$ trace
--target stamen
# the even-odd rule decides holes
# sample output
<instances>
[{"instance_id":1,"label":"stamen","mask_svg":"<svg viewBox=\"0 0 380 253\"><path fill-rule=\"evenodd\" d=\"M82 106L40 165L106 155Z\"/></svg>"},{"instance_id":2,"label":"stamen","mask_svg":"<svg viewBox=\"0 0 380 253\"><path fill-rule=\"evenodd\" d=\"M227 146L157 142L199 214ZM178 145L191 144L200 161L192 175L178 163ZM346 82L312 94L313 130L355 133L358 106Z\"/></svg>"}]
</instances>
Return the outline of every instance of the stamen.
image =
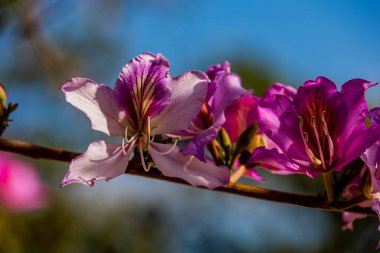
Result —
<instances>
[{"instance_id":1,"label":"stamen","mask_svg":"<svg viewBox=\"0 0 380 253\"><path fill-rule=\"evenodd\" d=\"M148 128L147 126L148 130L147 128L148 134L148 141L149 139L151 135L150 136L151 132L150 121L150 116L148 116L147 118L148 124Z\"/></svg>"},{"instance_id":2,"label":"stamen","mask_svg":"<svg viewBox=\"0 0 380 253\"><path fill-rule=\"evenodd\" d=\"M173 146L166 151L162 152L161 152L152 148L152 151L154 151L154 153L161 155L166 155L172 152L176 147L177 143L179 139L180 138L176 138L174 144L173 142Z\"/></svg>"},{"instance_id":3,"label":"stamen","mask_svg":"<svg viewBox=\"0 0 380 253\"><path fill-rule=\"evenodd\" d=\"M196 124L192 121L190 124L190 125L194 130L198 131L202 131L204 130L195 125Z\"/></svg>"},{"instance_id":4,"label":"stamen","mask_svg":"<svg viewBox=\"0 0 380 253\"><path fill-rule=\"evenodd\" d=\"M154 129L152 129L151 134L152 132L151 138L152 136L151 140L149 137L149 141L152 142L154 141L154 137L155 137L154 133Z\"/></svg>"},{"instance_id":5,"label":"stamen","mask_svg":"<svg viewBox=\"0 0 380 253\"><path fill-rule=\"evenodd\" d=\"M316 120L315 116L312 116L311 118L311 122L314 132L317 142L318 149L320 157L320 161L322 162L322 166L325 170L326 169L325 160L324 162L324 157L322 149L318 132L316 124Z\"/></svg>"},{"instance_id":6,"label":"stamen","mask_svg":"<svg viewBox=\"0 0 380 253\"><path fill-rule=\"evenodd\" d=\"M324 132L326 136L328 141L329 155L329 165L333 164L332 163L334 152L334 145L331 136L330 136L326 121L325 120L325 111L322 111L321 116L321 118L323 125Z\"/></svg>"},{"instance_id":7,"label":"stamen","mask_svg":"<svg viewBox=\"0 0 380 253\"><path fill-rule=\"evenodd\" d=\"M298 116L299 122L299 126L301 138L302 138L306 153L312 164L314 164L315 163L313 158L311 150L308 147L307 142L308 136L306 132L303 132L303 118L300 116Z\"/></svg>"},{"instance_id":8,"label":"stamen","mask_svg":"<svg viewBox=\"0 0 380 253\"><path fill-rule=\"evenodd\" d=\"M134 138L129 141L130 142L125 143L124 138L122 140L122 146L121 146L123 154L126 155L127 155L131 148L132 149L133 149L135 144L135 140ZM127 145L128 147L127 152L125 148L126 148Z\"/></svg>"},{"instance_id":9,"label":"stamen","mask_svg":"<svg viewBox=\"0 0 380 253\"><path fill-rule=\"evenodd\" d=\"M146 166L145 159L143 153L143 140L144 139L140 138L139 143L139 148L140 158L145 172L149 172L150 167L147 168Z\"/></svg>"}]
</instances>

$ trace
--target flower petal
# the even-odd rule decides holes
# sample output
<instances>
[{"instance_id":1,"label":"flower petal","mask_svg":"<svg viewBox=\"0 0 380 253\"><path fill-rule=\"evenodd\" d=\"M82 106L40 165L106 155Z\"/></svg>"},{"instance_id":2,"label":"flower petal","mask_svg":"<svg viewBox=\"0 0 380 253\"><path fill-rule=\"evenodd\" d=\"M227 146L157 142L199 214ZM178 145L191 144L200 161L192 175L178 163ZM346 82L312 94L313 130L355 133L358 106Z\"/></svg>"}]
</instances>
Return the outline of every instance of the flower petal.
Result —
<instances>
[{"instance_id":1,"label":"flower petal","mask_svg":"<svg viewBox=\"0 0 380 253\"><path fill-rule=\"evenodd\" d=\"M289 157L293 157L301 160L308 161L305 149L303 145L299 130L298 119L294 111L292 111L292 102L290 98L283 95L275 94L264 98L259 102L258 113L259 133L265 133L268 138L274 143L281 152L287 153Z\"/></svg>"},{"instance_id":2,"label":"flower petal","mask_svg":"<svg viewBox=\"0 0 380 253\"><path fill-rule=\"evenodd\" d=\"M216 138L217 133L217 129L213 128L215 127L211 127L207 129L200 132L192 138L182 151L183 156L184 155L193 155L196 157L200 160L206 162L205 152L205 148L207 144L209 144L212 140Z\"/></svg>"},{"instance_id":3,"label":"flower petal","mask_svg":"<svg viewBox=\"0 0 380 253\"><path fill-rule=\"evenodd\" d=\"M288 174L301 173L301 168L287 157L283 154L279 153L277 149L273 149L269 150L264 147L259 147L254 150L247 163L255 166L261 166L275 173L280 174L284 174L284 175Z\"/></svg>"},{"instance_id":4,"label":"flower petal","mask_svg":"<svg viewBox=\"0 0 380 253\"><path fill-rule=\"evenodd\" d=\"M244 89L241 85L241 81L240 77L236 74L232 73L227 73L220 77L218 86L213 96L212 101L211 108L211 112L214 118L214 125L218 125L221 126L225 121L225 117L224 112L225 108L229 105L235 100L243 96L243 95L247 95L251 92Z\"/></svg>"},{"instance_id":5,"label":"flower petal","mask_svg":"<svg viewBox=\"0 0 380 253\"><path fill-rule=\"evenodd\" d=\"M368 81L361 79L354 79L349 81L342 85L341 91L346 102L349 107L348 116L348 120L346 126L346 131L350 131L354 127L359 124L364 124L366 115L368 113L368 109L365 98L365 91L369 88L376 85L378 83L372 83Z\"/></svg>"},{"instance_id":6,"label":"flower petal","mask_svg":"<svg viewBox=\"0 0 380 253\"><path fill-rule=\"evenodd\" d=\"M286 96L291 99L292 99L297 92L298 91L294 88L290 86L279 83L274 83L266 92L263 97L265 97L277 94Z\"/></svg>"},{"instance_id":7,"label":"flower petal","mask_svg":"<svg viewBox=\"0 0 380 253\"><path fill-rule=\"evenodd\" d=\"M338 171L346 165L362 155L365 151L368 148L380 139L380 126L373 125L369 127L363 126L355 126L355 128L350 131L350 135L344 137L346 138L337 140L339 144L338 155L339 159L334 167L334 170Z\"/></svg>"},{"instance_id":8,"label":"flower petal","mask_svg":"<svg viewBox=\"0 0 380 253\"><path fill-rule=\"evenodd\" d=\"M135 130L140 129L144 129L147 122L147 117L154 118L169 104L171 95L171 82L172 80L169 75L170 66L168 60L160 54L155 55L148 53L143 53L130 61L128 64L123 67L115 84L115 99L118 106L128 117L130 119Z\"/></svg>"},{"instance_id":9,"label":"flower petal","mask_svg":"<svg viewBox=\"0 0 380 253\"><path fill-rule=\"evenodd\" d=\"M238 138L244 131L246 129L256 122L258 117L257 113L258 103L256 99L252 96L245 96L237 100L236 100L226 108L225 113L226 120L223 127L227 132L232 143L234 143Z\"/></svg>"},{"instance_id":10,"label":"flower petal","mask_svg":"<svg viewBox=\"0 0 380 253\"><path fill-rule=\"evenodd\" d=\"M158 152L164 152L172 148L172 144L160 144L152 142L149 148L149 152L157 168L166 176L180 178L195 186L202 186L211 189L225 185L227 185L229 181L229 169L225 166L216 166L212 160L207 158L207 162L205 163L192 156L185 156L181 154L180 150L177 146L173 151L166 155L159 154Z\"/></svg>"},{"instance_id":11,"label":"flower petal","mask_svg":"<svg viewBox=\"0 0 380 253\"><path fill-rule=\"evenodd\" d=\"M111 136L123 136L123 128L119 121L119 111L114 102L114 97L112 89L107 86L97 84L93 81L85 78L77 77L78 78L73 78L62 85L60 89L64 92L67 101L77 108L85 113L91 121L92 127L95 130L101 131Z\"/></svg>"},{"instance_id":12,"label":"flower petal","mask_svg":"<svg viewBox=\"0 0 380 253\"><path fill-rule=\"evenodd\" d=\"M133 141L127 148L126 156L123 152L120 144L106 143L103 141L98 141L90 144L87 151L83 154L72 160L68 171L62 182L61 187L62 187L75 182L90 185L88 186L93 186L95 181L100 180L109 180L117 176L124 174L128 165L129 159L133 149L134 143Z\"/></svg>"},{"instance_id":13,"label":"flower petal","mask_svg":"<svg viewBox=\"0 0 380 253\"><path fill-rule=\"evenodd\" d=\"M367 217L367 215L363 214L348 212L343 212L342 217L343 220L345 224L341 227L343 231L348 230L352 231L353 229L353 222L358 219L362 219Z\"/></svg>"},{"instance_id":14,"label":"flower petal","mask_svg":"<svg viewBox=\"0 0 380 253\"><path fill-rule=\"evenodd\" d=\"M172 95L170 103L151 123L154 134L169 134L178 132L187 128L192 120L196 117L205 98L207 93L207 86L208 78L203 72L195 71L190 71L178 77L174 78L172 86Z\"/></svg>"}]
</instances>

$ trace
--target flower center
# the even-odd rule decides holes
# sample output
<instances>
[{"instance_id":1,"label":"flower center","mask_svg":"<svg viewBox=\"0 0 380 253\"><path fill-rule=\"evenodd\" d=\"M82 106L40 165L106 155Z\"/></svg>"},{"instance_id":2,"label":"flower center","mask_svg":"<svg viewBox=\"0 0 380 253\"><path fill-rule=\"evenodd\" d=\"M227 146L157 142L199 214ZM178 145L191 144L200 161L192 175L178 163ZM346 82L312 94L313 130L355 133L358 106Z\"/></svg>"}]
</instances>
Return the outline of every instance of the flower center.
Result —
<instances>
[{"instance_id":1,"label":"flower center","mask_svg":"<svg viewBox=\"0 0 380 253\"><path fill-rule=\"evenodd\" d=\"M308 122L304 122L304 118L302 116L298 116L299 124L299 128L300 132L303 142L306 153L311 163L317 168L321 168L322 167L325 171L331 165L333 161L334 151L334 146L325 118L325 111L322 111L318 119L315 115L311 115Z\"/></svg>"},{"instance_id":2,"label":"flower center","mask_svg":"<svg viewBox=\"0 0 380 253\"><path fill-rule=\"evenodd\" d=\"M191 130L189 131L193 131L198 132L208 128L213 125L213 119L210 113L210 110L208 105L206 101L204 102L203 103L201 109L197 116L191 124L190 126Z\"/></svg>"},{"instance_id":3,"label":"flower center","mask_svg":"<svg viewBox=\"0 0 380 253\"><path fill-rule=\"evenodd\" d=\"M150 171L151 164L146 165L144 154L144 151L148 150L150 142L153 142L155 137L154 132L154 128L151 128L150 118L148 115L147 120L147 126L146 131L139 130L135 133L128 139L128 127L126 127L124 136L122 140L122 151L126 156L132 148L133 150L137 145L143 167L146 172ZM181 138L178 136L168 136L174 138L173 146L166 151L162 152L155 150L152 146L151 149L154 153L162 155L166 155L172 152L175 148L178 142Z\"/></svg>"}]
</instances>

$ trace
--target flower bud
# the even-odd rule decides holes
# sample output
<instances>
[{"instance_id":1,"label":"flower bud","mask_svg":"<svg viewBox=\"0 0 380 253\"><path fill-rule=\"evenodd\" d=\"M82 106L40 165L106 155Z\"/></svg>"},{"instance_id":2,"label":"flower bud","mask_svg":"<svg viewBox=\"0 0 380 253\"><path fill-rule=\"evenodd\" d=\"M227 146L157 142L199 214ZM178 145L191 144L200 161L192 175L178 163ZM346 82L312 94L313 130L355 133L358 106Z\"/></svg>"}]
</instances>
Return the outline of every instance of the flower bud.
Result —
<instances>
[{"instance_id":1,"label":"flower bud","mask_svg":"<svg viewBox=\"0 0 380 253\"><path fill-rule=\"evenodd\" d=\"M5 110L6 104L7 95L4 87L2 82L0 80L0 103L2 108L0 109L2 109L1 112L2 112L4 108Z\"/></svg>"}]
</instances>

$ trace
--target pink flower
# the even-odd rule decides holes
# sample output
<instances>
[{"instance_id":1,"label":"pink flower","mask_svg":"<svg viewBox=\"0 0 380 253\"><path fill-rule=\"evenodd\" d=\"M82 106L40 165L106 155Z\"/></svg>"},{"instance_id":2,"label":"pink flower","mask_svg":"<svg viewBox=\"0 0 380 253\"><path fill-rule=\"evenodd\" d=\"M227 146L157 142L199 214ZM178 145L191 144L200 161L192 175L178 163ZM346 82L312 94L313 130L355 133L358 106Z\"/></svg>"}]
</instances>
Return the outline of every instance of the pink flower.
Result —
<instances>
[{"instance_id":1,"label":"pink flower","mask_svg":"<svg viewBox=\"0 0 380 253\"><path fill-rule=\"evenodd\" d=\"M160 54L143 53L132 60L124 66L117 79L114 89L84 78L74 78L65 83L61 88L65 95L67 101L85 113L91 121L93 129L101 131L110 136L120 136L123 140L119 143L108 143L101 141L91 143L87 151L82 155L73 160L61 186L75 182L82 183L92 186L96 180L108 180L125 173L132 153L140 156L143 167L146 171L150 168L144 163L148 155L158 169L167 176L180 178L195 186L214 188L228 183L229 175L228 167L222 166L217 166L208 158L205 163L192 156L186 156L181 153L177 143L180 138L176 133L187 128L198 112L207 94L208 78L203 72L191 71L173 79L169 74L170 66L168 60ZM170 139L174 139L174 143L170 143Z\"/></svg>"},{"instance_id":2,"label":"pink flower","mask_svg":"<svg viewBox=\"0 0 380 253\"><path fill-rule=\"evenodd\" d=\"M42 182L34 168L30 165L15 159L14 157L4 152L0 152L0 204L10 211L17 212L29 211L43 207L47 201L46 194Z\"/></svg>"}]
</instances>

